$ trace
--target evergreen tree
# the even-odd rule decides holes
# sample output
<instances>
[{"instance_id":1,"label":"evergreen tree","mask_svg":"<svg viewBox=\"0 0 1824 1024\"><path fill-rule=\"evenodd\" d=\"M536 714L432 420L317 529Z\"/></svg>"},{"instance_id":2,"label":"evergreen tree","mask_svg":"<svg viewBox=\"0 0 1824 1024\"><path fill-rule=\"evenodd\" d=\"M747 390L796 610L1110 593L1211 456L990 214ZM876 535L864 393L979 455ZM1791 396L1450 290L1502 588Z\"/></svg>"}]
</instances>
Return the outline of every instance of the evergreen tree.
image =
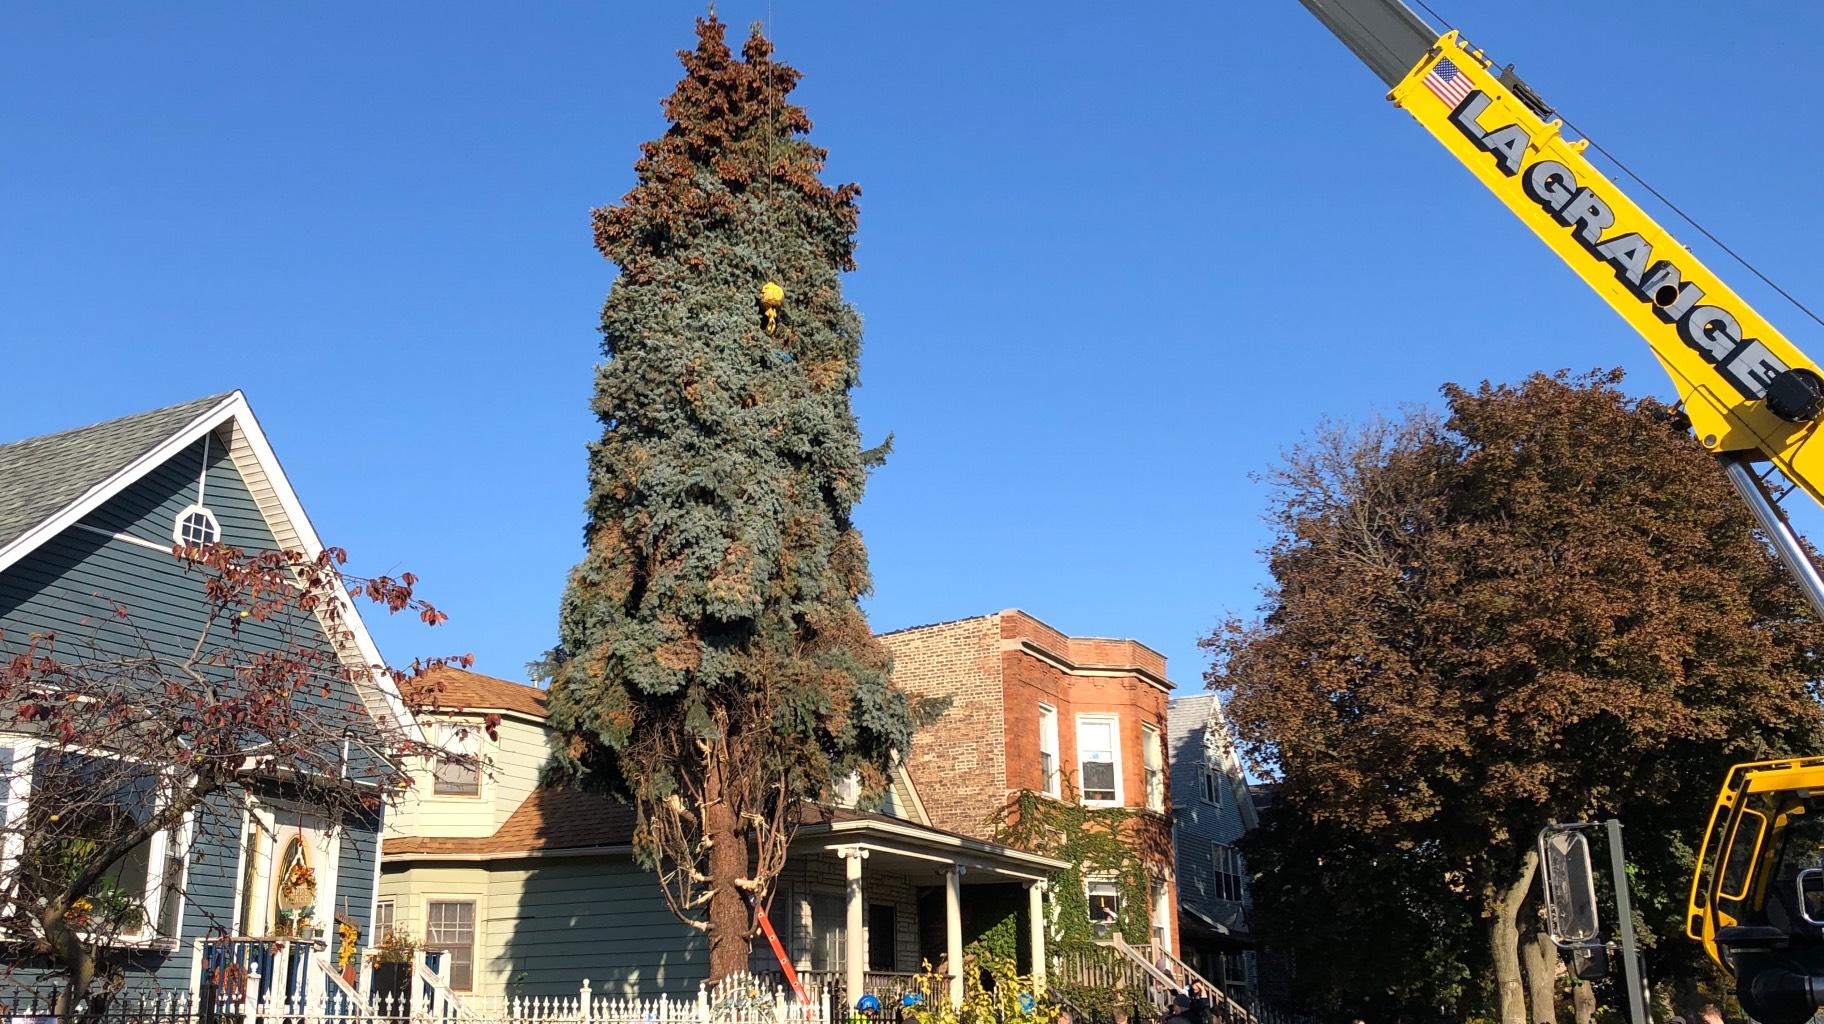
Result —
<instances>
[{"instance_id":1,"label":"evergreen tree","mask_svg":"<svg viewBox=\"0 0 1824 1024\"><path fill-rule=\"evenodd\" d=\"M680 55L686 74L664 106L669 130L643 147L633 190L594 216L597 248L621 269L602 312L603 353L593 406L605 429L591 449L586 554L569 578L560 613L560 645L552 661L551 723L565 738L558 764L572 779L616 793L637 810L636 850L658 874L674 913L708 935L712 978L745 968L751 938L806 801L827 801L839 781L858 776L863 794L879 796L918 719L933 713L890 685L888 653L873 638L857 600L870 589L866 552L850 513L886 447L864 451L848 394L858 383L861 323L842 297L838 274L853 268L857 186L828 187L819 178L826 152L802 138L812 127L803 109L785 101L800 74L775 60L757 25L736 60L714 15L697 23L698 48Z\"/></svg>"}]
</instances>

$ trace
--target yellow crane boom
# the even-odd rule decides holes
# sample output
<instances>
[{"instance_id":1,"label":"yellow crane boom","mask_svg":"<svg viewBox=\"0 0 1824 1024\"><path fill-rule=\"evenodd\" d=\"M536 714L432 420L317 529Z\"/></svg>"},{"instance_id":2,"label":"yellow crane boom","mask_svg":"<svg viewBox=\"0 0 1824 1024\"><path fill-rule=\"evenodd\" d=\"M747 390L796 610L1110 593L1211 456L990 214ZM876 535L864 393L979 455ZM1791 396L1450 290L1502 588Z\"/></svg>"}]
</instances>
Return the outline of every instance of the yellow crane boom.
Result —
<instances>
[{"instance_id":1,"label":"yellow crane boom","mask_svg":"<svg viewBox=\"0 0 1824 1024\"><path fill-rule=\"evenodd\" d=\"M1817 613L1824 619L1824 583L1805 548L1771 498L1753 464L1768 462L1815 501L1824 506L1824 442L1814 441L1824 409L1824 372L1585 157L1588 140L1566 137L1564 121L1509 68L1496 72L1487 56L1453 31L1438 31L1399 0L1300 0L1388 85L1387 99L1408 113L1639 332L1670 377L1702 446L1718 458ZM1801 1024L1824 1004L1824 757L1736 765L1720 788L1695 866L1685 930L1734 976L1743 1005L1761 1024Z\"/></svg>"}]
</instances>

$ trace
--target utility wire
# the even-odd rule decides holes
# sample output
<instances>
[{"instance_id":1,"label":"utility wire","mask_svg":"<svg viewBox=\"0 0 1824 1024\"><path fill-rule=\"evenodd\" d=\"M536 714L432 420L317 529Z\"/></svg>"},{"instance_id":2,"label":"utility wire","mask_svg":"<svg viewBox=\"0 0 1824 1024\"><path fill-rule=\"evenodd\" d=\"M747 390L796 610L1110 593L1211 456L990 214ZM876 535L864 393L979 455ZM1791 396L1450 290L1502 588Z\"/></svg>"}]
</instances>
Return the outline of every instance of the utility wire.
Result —
<instances>
[{"instance_id":1,"label":"utility wire","mask_svg":"<svg viewBox=\"0 0 1824 1024\"><path fill-rule=\"evenodd\" d=\"M1556 115L1574 132L1624 174L1652 195L1681 219L1816 323L1824 327L1824 319L1719 238L1600 144L1559 111ZM1455 25L1441 15L1424 0L1411 0L1447 29L1456 31Z\"/></svg>"},{"instance_id":2,"label":"utility wire","mask_svg":"<svg viewBox=\"0 0 1824 1024\"><path fill-rule=\"evenodd\" d=\"M1563 122L1626 175L1650 193L1692 227L1820 326L1824 326L1824 319L1774 281L1641 177L1567 118Z\"/></svg>"}]
</instances>

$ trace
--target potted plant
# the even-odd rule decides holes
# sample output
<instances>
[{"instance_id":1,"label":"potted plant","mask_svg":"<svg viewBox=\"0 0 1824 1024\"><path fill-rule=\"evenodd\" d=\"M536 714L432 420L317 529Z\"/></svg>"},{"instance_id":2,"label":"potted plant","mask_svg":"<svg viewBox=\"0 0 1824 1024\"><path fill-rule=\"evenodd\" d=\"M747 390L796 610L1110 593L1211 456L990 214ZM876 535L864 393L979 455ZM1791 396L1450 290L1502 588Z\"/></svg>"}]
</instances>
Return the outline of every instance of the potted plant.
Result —
<instances>
[{"instance_id":1,"label":"potted plant","mask_svg":"<svg viewBox=\"0 0 1824 1024\"><path fill-rule=\"evenodd\" d=\"M408 995L412 971L412 964L418 944L410 937L397 930L393 930L384 935L372 955L372 979L371 992L377 1000L396 1000L402 1006Z\"/></svg>"}]
</instances>

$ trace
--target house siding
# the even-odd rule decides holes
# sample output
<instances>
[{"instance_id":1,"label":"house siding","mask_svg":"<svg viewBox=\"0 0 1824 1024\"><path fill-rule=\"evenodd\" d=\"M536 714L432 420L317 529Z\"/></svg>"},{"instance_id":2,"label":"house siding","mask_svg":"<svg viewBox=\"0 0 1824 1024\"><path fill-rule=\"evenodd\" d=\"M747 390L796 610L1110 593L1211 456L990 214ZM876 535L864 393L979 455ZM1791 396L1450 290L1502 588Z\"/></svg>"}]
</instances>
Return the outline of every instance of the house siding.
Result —
<instances>
[{"instance_id":1,"label":"house siding","mask_svg":"<svg viewBox=\"0 0 1824 1024\"><path fill-rule=\"evenodd\" d=\"M83 657L91 645L104 657L150 652L176 663L188 658L204 620L205 596L201 575L187 574L171 554L81 528L65 530L0 574L0 655L26 650L35 635L57 634L56 654L69 661ZM220 439L194 443L145 475L82 520L88 527L170 548L176 513L196 500L198 475L204 471L205 504L217 516L224 542L250 549L274 548L273 537ZM240 866L240 834L237 827L230 832L199 829L189 858L177 949L138 952L129 958L127 985L132 989L186 989L190 978L191 939L234 929ZM344 894L351 896L350 915L366 931L371 890L379 820L351 823L345 834L336 887L338 907ZM309 621L287 623L243 621L235 642L243 650L285 650L299 641L314 642L329 651L319 627ZM324 707L345 708L361 698L338 679L328 693L300 693L299 698ZM223 822L240 821L239 795L222 794L211 799L209 816Z\"/></svg>"},{"instance_id":2,"label":"house siding","mask_svg":"<svg viewBox=\"0 0 1824 1024\"><path fill-rule=\"evenodd\" d=\"M413 766L415 784L388 822L388 836L486 837L495 833L534 790L551 753L545 727L505 716L496 730L499 739L489 737L479 726L477 713L438 718L419 716L427 738L435 742L437 725L446 723L461 724L474 731L485 764L477 797L435 796L433 776L429 760Z\"/></svg>"},{"instance_id":3,"label":"house siding","mask_svg":"<svg viewBox=\"0 0 1824 1024\"><path fill-rule=\"evenodd\" d=\"M1225 760L1217 753L1223 746L1212 735L1212 730L1228 728L1218 698L1213 693L1180 698L1170 703L1167 741L1170 759L1170 790L1176 811L1177 828L1174 841L1177 879L1180 891L1190 902L1207 906L1222 901L1214 860L1217 845L1236 846L1250 827L1242 810L1246 783L1232 754ZM1209 804L1202 799L1202 775L1212 761L1224 772L1219 805ZM1255 953L1245 954L1250 985L1258 989L1258 965ZM1253 906L1244 865L1240 903L1245 909Z\"/></svg>"},{"instance_id":4,"label":"house siding","mask_svg":"<svg viewBox=\"0 0 1824 1024\"><path fill-rule=\"evenodd\" d=\"M836 855L807 853L790 859L780 877L770 917L798 971L811 970L813 945L812 896L847 896L846 863ZM890 905L895 909L894 963L891 971L916 971L920 969L917 891L911 880L902 875L869 871L864 860L862 887L865 906ZM769 944L758 942L750 959L750 969L757 972L779 970ZM873 937L869 915L864 911L863 956L870 956ZM934 873L931 882L936 885L941 879Z\"/></svg>"},{"instance_id":5,"label":"house siding","mask_svg":"<svg viewBox=\"0 0 1824 1024\"><path fill-rule=\"evenodd\" d=\"M574 996L585 977L597 994L650 996L658 992L688 997L707 976L708 947L701 935L682 926L669 910L655 877L622 855L580 858L535 858L473 865L394 861L383 866L380 897L394 902L395 927L414 937L423 938L426 902L444 899L475 900L477 922L475 991L513 996Z\"/></svg>"}]
</instances>

